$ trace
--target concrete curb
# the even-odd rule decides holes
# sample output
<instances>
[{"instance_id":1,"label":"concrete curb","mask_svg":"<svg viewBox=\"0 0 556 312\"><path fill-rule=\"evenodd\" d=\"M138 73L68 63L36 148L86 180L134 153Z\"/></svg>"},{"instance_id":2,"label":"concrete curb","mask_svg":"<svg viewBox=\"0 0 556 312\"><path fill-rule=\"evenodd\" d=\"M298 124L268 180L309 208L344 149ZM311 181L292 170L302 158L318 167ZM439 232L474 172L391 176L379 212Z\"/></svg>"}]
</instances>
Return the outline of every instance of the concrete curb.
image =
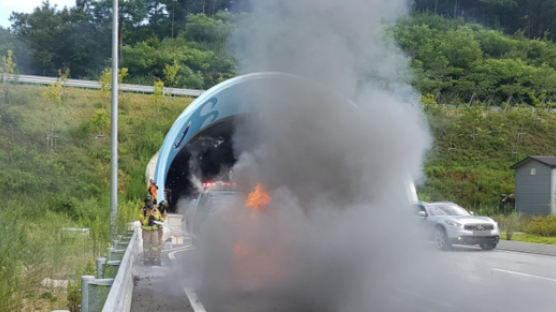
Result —
<instances>
[{"instance_id":1,"label":"concrete curb","mask_svg":"<svg viewBox=\"0 0 556 312\"><path fill-rule=\"evenodd\" d=\"M556 245L540 244L524 242L516 241L500 240L500 241L497 247L498 250L511 251L516 252L537 254L551 256L556 256Z\"/></svg>"}]
</instances>

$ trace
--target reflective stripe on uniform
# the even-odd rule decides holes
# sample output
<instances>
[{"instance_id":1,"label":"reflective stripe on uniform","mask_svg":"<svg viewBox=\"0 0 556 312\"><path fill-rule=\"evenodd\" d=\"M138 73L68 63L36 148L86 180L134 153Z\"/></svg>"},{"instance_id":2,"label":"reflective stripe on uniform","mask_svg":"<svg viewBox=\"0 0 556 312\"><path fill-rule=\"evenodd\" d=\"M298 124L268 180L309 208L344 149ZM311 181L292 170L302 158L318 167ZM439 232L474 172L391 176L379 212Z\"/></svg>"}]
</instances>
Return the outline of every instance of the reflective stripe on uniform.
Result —
<instances>
[{"instance_id":1,"label":"reflective stripe on uniform","mask_svg":"<svg viewBox=\"0 0 556 312\"><path fill-rule=\"evenodd\" d=\"M156 230L158 229L158 225L154 224L156 225L149 226L148 223L149 218L148 217L144 215L143 211L141 211L139 219L142 225L142 229L147 231ZM157 209L154 216L154 220L159 221L160 221L161 217L160 213Z\"/></svg>"}]
</instances>

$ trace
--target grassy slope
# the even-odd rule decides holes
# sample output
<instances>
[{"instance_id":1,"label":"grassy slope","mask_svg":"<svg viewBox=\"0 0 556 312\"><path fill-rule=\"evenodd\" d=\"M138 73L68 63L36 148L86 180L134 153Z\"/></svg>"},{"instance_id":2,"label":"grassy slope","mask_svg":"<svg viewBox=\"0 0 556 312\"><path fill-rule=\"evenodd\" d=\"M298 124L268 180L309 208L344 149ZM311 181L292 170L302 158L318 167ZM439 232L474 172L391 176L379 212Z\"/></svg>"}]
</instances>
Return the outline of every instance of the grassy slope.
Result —
<instances>
[{"instance_id":1,"label":"grassy slope","mask_svg":"<svg viewBox=\"0 0 556 312\"><path fill-rule=\"evenodd\" d=\"M3 134L0 138L0 183L3 189L3 204L0 208L0 226L3 230L0 239L0 311L28 309L48 311L57 308L66 308L65 293L37 286L44 277L65 279L83 270L84 265L107 247L109 222L110 131L110 95L98 91L74 89L64 89L62 106L47 101L42 94L47 87L13 85L0 91L0 130ZM191 102L189 98L168 98L158 107L153 105L151 95L121 94L119 116L119 179L120 201L119 225L121 226L136 214L145 191L144 172L147 162L160 146L165 134L178 115ZM61 227L89 227L92 233L88 239L62 232ZM56 150L47 150L46 136L52 133L57 135Z\"/></svg>"},{"instance_id":2,"label":"grassy slope","mask_svg":"<svg viewBox=\"0 0 556 312\"><path fill-rule=\"evenodd\" d=\"M110 149L109 128L109 96L98 91L71 89L65 89L63 106L59 108L42 98L41 93L46 87L26 86L10 86L10 105L4 96L0 97L0 128L4 134L0 139L0 182L4 187L5 205L0 208L0 225L5 229L0 241L0 265L11 268L18 274L1 273L5 281L0 284L0 307L34 306L46 309L63 308L66 302L62 291L55 300L46 295L53 290L36 287L43 277L66 278L83 269L84 264L105 248L108 234ZM493 211L500 193L512 193L514 188L514 172L509 168L513 163L529 154L542 155L556 155L556 113L533 113L527 109L498 112L484 111L479 108L447 109L429 104L427 112L435 143L425 167L427 179L420 192L426 200L453 200L476 210ZM172 123L190 100L182 98L168 99L159 107L154 106L150 95L122 94L120 108L120 217L121 224L133 216L144 193L144 168L150 157L155 153ZM92 229L92 238L84 242L82 238L69 237L59 231L62 226L84 226ZM45 137L51 128L53 117L56 121L57 150L47 152ZM17 300L2 300L10 291L15 294ZM34 274L18 273L18 268ZM517 133L527 133L521 135L516 146ZM76 255L76 250L86 250ZM2 248L10 249L9 255Z\"/></svg>"},{"instance_id":3,"label":"grassy slope","mask_svg":"<svg viewBox=\"0 0 556 312\"><path fill-rule=\"evenodd\" d=\"M513 234L511 238L514 241L520 241L533 243L544 244L556 245L556 237L545 237L529 234L523 233L519 233L517 234ZM506 235L502 235L502 239L506 239Z\"/></svg>"},{"instance_id":4,"label":"grassy slope","mask_svg":"<svg viewBox=\"0 0 556 312\"><path fill-rule=\"evenodd\" d=\"M435 106L429 106L427 114L435 140L434 146L430 153L425 167L426 183L421 189L422 199L435 200L452 200L483 213L494 214L501 194L515 193L515 171L510 169L510 166L528 155L556 155L556 114L547 112L532 112L530 108L517 108L507 111L486 111L479 108L445 109Z\"/></svg>"}]
</instances>

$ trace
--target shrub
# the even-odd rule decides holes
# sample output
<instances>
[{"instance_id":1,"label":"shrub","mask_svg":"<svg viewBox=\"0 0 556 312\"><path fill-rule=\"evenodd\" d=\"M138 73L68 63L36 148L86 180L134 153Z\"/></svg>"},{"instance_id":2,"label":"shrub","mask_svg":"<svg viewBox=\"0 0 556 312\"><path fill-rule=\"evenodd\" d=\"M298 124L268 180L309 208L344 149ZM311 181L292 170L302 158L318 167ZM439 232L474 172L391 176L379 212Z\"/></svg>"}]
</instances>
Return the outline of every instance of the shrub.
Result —
<instances>
[{"instance_id":1,"label":"shrub","mask_svg":"<svg viewBox=\"0 0 556 312\"><path fill-rule=\"evenodd\" d=\"M75 281L68 281L67 292L67 296L68 306L67 306L70 312L80 312L81 296L81 275L95 275L95 266L91 258L83 267L78 270L75 275L76 277Z\"/></svg>"},{"instance_id":2,"label":"shrub","mask_svg":"<svg viewBox=\"0 0 556 312\"><path fill-rule=\"evenodd\" d=\"M524 231L528 233L543 236L556 236L556 215L549 215L551 216L539 217L533 217L529 223L524 227Z\"/></svg>"},{"instance_id":3,"label":"shrub","mask_svg":"<svg viewBox=\"0 0 556 312\"><path fill-rule=\"evenodd\" d=\"M499 215L494 218L498 223L500 228L500 233L505 233L508 240L511 240L513 233L521 229L521 223L522 217L517 213L512 213L508 215Z\"/></svg>"}]
</instances>

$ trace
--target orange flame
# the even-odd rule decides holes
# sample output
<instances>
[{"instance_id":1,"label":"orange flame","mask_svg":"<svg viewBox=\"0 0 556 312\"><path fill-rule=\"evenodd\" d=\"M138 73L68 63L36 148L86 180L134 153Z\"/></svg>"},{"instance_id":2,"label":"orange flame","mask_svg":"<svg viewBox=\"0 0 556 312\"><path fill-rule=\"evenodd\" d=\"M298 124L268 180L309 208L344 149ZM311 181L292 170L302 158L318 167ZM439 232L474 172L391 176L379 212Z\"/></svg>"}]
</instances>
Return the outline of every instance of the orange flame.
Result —
<instances>
[{"instance_id":1,"label":"orange flame","mask_svg":"<svg viewBox=\"0 0 556 312\"><path fill-rule=\"evenodd\" d=\"M235 243L234 250L236 265L235 275L237 280L236 281L240 285L248 287L259 287L269 283L276 282L285 276L286 251L277 243L266 246L261 246L253 242L247 241L244 241Z\"/></svg>"},{"instance_id":2,"label":"orange flame","mask_svg":"<svg viewBox=\"0 0 556 312\"><path fill-rule=\"evenodd\" d=\"M268 205L271 199L271 198L265 191L262 185L261 184L257 184L254 191L249 194L247 199L246 202L246 206L254 210L255 211L261 211L264 207Z\"/></svg>"},{"instance_id":3,"label":"orange flame","mask_svg":"<svg viewBox=\"0 0 556 312\"><path fill-rule=\"evenodd\" d=\"M287 274L286 270L287 254L284 244L285 239L280 232L273 228L260 228L264 223L259 223L262 219L257 218L258 214L255 213L251 214L241 214L248 219L239 219L239 223L245 223L241 226L242 230L233 246L233 251L235 263L234 275L237 286L249 289L255 289L273 283L281 281ZM246 200L245 205L255 212L261 212L267 207L271 200L271 196L266 192L265 187L261 184L257 184L254 189L248 196ZM264 234L262 240L259 239L259 231L268 231L276 232L269 241L269 237Z\"/></svg>"}]
</instances>

